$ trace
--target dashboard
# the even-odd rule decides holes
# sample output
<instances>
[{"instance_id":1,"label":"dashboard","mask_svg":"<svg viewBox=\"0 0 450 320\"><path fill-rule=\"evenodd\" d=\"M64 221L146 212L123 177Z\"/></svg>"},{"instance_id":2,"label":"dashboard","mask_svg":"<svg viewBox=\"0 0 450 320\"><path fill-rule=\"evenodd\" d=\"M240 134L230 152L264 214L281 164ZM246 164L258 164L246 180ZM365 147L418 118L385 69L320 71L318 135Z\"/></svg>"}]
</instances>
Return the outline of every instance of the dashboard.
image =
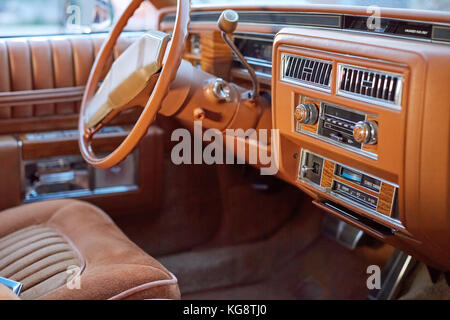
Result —
<instances>
[{"instance_id":1,"label":"dashboard","mask_svg":"<svg viewBox=\"0 0 450 320\"><path fill-rule=\"evenodd\" d=\"M235 34L233 39L235 44L239 50L244 56L249 64L253 67L257 75L264 79L271 79L272 69L272 56L273 36L261 35ZM234 55L232 67L235 70L239 70L245 73L246 70L240 61Z\"/></svg>"},{"instance_id":2,"label":"dashboard","mask_svg":"<svg viewBox=\"0 0 450 320\"><path fill-rule=\"evenodd\" d=\"M450 166L449 128L450 118L450 15L443 13L411 13L405 10L383 10L380 25L375 28L370 27L367 12L360 8L350 8L298 6L290 8L235 8L240 16L240 24L233 37L234 42L256 73L264 91L271 96L272 127L280 132L271 150L277 154L280 178L296 186L311 196L314 204L326 211L378 238L415 255L429 264L445 270L450 269L450 203L449 198ZM191 15L190 44L184 58L206 71L241 85L248 86L248 72L223 43L215 23L222 11L212 7L193 9ZM169 30L172 23L173 14L170 10L161 14L160 29Z\"/></svg>"}]
</instances>

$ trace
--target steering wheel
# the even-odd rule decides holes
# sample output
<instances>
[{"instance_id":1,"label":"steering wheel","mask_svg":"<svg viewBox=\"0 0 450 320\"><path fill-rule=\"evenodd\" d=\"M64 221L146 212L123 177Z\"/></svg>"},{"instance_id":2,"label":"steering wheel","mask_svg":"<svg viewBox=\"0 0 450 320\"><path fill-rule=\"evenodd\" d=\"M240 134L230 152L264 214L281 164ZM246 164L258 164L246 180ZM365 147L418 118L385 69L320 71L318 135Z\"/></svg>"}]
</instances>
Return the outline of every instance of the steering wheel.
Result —
<instances>
[{"instance_id":1,"label":"steering wheel","mask_svg":"<svg viewBox=\"0 0 450 320\"><path fill-rule=\"evenodd\" d=\"M93 65L82 101L78 125L79 133L79 143L81 154L88 164L98 168L109 168L116 165L132 152L155 118L167 93L172 82L176 76L182 57L188 32L189 14L190 7L189 0L178 0L175 22L172 35L167 34L157 31L148 32L128 47L112 65L108 73L99 87L99 81L104 67L119 37L131 16L144 0L132 0L104 42ZM114 151L103 157L96 155L92 149L92 139L97 132L123 110L131 106L139 97L141 102L144 96L144 108L140 116L128 135Z\"/></svg>"}]
</instances>

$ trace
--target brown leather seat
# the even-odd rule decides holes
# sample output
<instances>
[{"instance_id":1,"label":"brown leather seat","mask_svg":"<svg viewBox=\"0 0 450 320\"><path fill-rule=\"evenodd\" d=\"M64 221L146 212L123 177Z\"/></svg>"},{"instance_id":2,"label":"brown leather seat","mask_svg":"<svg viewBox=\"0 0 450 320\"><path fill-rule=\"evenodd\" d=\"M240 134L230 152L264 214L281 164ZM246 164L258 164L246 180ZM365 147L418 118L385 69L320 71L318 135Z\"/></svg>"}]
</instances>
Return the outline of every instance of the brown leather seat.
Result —
<instances>
[{"instance_id":1,"label":"brown leather seat","mask_svg":"<svg viewBox=\"0 0 450 320\"><path fill-rule=\"evenodd\" d=\"M127 238L107 215L99 209L87 203L75 200L55 200L20 206L0 212L0 276L22 282L23 286L20 298L27 299L178 299L180 294L176 278L156 260L148 255ZM0 288L0 298L5 291Z\"/></svg>"}]
</instances>

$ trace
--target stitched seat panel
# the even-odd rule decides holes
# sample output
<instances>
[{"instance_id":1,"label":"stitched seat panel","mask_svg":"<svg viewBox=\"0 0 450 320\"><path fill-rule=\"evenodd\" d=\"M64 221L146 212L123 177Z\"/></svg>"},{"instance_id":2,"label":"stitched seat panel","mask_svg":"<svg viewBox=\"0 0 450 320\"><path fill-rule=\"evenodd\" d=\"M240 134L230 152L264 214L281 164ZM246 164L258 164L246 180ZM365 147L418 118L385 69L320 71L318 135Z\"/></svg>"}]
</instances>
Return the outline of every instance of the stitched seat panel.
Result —
<instances>
[{"instance_id":1,"label":"stitched seat panel","mask_svg":"<svg viewBox=\"0 0 450 320\"><path fill-rule=\"evenodd\" d=\"M67 272L69 268L81 268L81 262L77 254L65 239L54 229L46 226L35 225L17 231L8 235L0 239L0 276L22 282L23 286L20 297L23 299L35 299L65 284L69 278L73 273Z\"/></svg>"}]
</instances>

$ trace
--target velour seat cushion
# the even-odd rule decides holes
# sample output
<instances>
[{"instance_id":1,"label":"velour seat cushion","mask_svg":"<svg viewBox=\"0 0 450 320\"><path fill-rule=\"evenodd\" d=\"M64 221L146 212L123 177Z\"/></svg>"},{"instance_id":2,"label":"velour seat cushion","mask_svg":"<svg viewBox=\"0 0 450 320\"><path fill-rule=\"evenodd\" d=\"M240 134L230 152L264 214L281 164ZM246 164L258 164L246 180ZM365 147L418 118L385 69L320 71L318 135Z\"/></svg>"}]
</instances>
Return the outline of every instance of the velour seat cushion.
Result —
<instances>
[{"instance_id":1,"label":"velour seat cushion","mask_svg":"<svg viewBox=\"0 0 450 320\"><path fill-rule=\"evenodd\" d=\"M20 298L27 299L180 299L180 294L176 278L156 260L147 254L127 238L107 215L97 207L77 200L54 200L24 205L0 212L0 276L22 282L23 286Z\"/></svg>"}]
</instances>

